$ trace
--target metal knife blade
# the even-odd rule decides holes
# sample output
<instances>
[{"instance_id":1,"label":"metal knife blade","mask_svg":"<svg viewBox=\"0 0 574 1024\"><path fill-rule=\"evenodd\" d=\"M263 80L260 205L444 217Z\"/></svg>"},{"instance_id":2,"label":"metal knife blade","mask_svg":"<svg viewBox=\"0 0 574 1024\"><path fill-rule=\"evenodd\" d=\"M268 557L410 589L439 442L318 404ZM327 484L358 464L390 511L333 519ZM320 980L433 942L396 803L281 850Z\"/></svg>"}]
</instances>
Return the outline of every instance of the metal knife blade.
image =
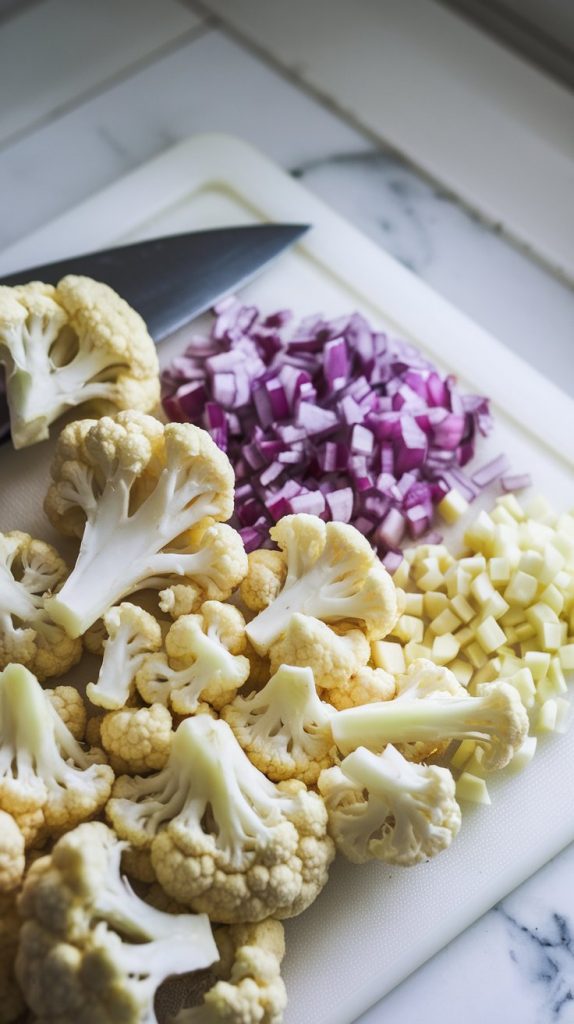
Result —
<instances>
[{"instance_id":1,"label":"metal knife blade","mask_svg":"<svg viewBox=\"0 0 574 1024\"><path fill-rule=\"evenodd\" d=\"M22 270L0 278L0 285L13 285L36 279L54 285L66 274L86 275L108 284L142 315L156 343L173 333L227 294L242 286L308 230L309 225L273 224L260 224L247 226L208 230L158 238L97 252L90 253Z\"/></svg>"}]
</instances>

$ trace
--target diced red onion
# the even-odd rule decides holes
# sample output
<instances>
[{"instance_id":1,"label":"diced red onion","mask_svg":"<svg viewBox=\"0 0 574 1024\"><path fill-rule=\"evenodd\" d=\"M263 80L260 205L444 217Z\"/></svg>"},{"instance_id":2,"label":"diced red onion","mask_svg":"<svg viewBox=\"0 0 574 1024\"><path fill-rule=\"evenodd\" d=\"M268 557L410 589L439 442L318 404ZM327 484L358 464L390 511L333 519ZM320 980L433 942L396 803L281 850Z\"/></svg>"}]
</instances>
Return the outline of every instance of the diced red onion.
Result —
<instances>
[{"instance_id":1,"label":"diced red onion","mask_svg":"<svg viewBox=\"0 0 574 1024\"><path fill-rule=\"evenodd\" d=\"M504 474L501 478L500 482L503 490L506 492L511 492L525 489L532 485L532 480L531 475L527 472L520 474Z\"/></svg>"},{"instance_id":2,"label":"diced red onion","mask_svg":"<svg viewBox=\"0 0 574 1024\"><path fill-rule=\"evenodd\" d=\"M473 456L478 434L487 434L492 426L487 398L459 393L453 376L445 377L411 344L373 329L359 313L329 321L318 315L307 317L293 330L290 313L284 310L262 317L254 307L246 307L232 297L219 302L209 337L193 335L186 349L162 374L164 410L171 420L200 422L228 453L237 475L236 520L248 549L269 543L268 527L291 511L307 511L325 518L353 523L396 563L398 548L406 531L416 539L431 527L434 507L452 486L472 501L491 474L510 480L506 465L490 464L469 476L461 469Z\"/></svg>"},{"instance_id":3,"label":"diced red onion","mask_svg":"<svg viewBox=\"0 0 574 1024\"><path fill-rule=\"evenodd\" d=\"M478 488L484 488L506 472L510 467L509 460L505 454L501 454L483 466L472 474L472 481Z\"/></svg>"}]
</instances>

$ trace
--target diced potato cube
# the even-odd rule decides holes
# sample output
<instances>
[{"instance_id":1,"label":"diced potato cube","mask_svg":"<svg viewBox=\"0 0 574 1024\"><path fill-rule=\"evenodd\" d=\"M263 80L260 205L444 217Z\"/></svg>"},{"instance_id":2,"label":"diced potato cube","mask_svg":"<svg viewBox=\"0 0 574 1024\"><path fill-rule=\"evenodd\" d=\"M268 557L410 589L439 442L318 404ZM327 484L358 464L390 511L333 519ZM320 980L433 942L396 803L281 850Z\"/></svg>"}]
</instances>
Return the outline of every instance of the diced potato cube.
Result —
<instances>
[{"instance_id":1,"label":"diced potato cube","mask_svg":"<svg viewBox=\"0 0 574 1024\"><path fill-rule=\"evenodd\" d=\"M410 568L408 560L404 557L402 561L393 574L393 581L397 587L405 588L409 582L410 572Z\"/></svg>"},{"instance_id":2,"label":"diced potato cube","mask_svg":"<svg viewBox=\"0 0 574 1024\"><path fill-rule=\"evenodd\" d=\"M556 515L553 508L545 497L537 494L530 498L525 510L528 517L539 520L543 522L554 523L556 519Z\"/></svg>"},{"instance_id":3,"label":"diced potato cube","mask_svg":"<svg viewBox=\"0 0 574 1024\"><path fill-rule=\"evenodd\" d=\"M409 665L416 660L421 658L430 659L431 655L431 648L414 641L409 641L404 648L404 652L406 664Z\"/></svg>"},{"instance_id":4,"label":"diced potato cube","mask_svg":"<svg viewBox=\"0 0 574 1024\"><path fill-rule=\"evenodd\" d=\"M498 679L500 673L495 668L491 660L487 660L484 664L475 671L472 681L472 688L474 689L481 684L492 682Z\"/></svg>"},{"instance_id":5,"label":"diced potato cube","mask_svg":"<svg viewBox=\"0 0 574 1024\"><path fill-rule=\"evenodd\" d=\"M472 577L477 575L486 569L486 559L481 554L476 554L476 555L463 558L459 560L459 568L466 572Z\"/></svg>"},{"instance_id":6,"label":"diced potato cube","mask_svg":"<svg viewBox=\"0 0 574 1024\"><path fill-rule=\"evenodd\" d=\"M508 611L505 612L500 621L502 626L505 628L508 626L517 626L524 622L524 616L525 614L523 609L518 607L510 607Z\"/></svg>"},{"instance_id":7,"label":"diced potato cube","mask_svg":"<svg viewBox=\"0 0 574 1024\"><path fill-rule=\"evenodd\" d=\"M442 572L438 569L425 572L417 581L418 587L422 590L426 592L439 590L444 584L444 578Z\"/></svg>"},{"instance_id":8,"label":"diced potato cube","mask_svg":"<svg viewBox=\"0 0 574 1024\"><path fill-rule=\"evenodd\" d=\"M478 745L477 745L471 757L465 766L464 769L466 773L482 778L487 774L485 770L483 762L484 756L484 749Z\"/></svg>"},{"instance_id":9,"label":"diced potato cube","mask_svg":"<svg viewBox=\"0 0 574 1024\"><path fill-rule=\"evenodd\" d=\"M538 602L525 610L525 618L539 631L544 623L551 623L558 624L558 617L554 610L542 602Z\"/></svg>"},{"instance_id":10,"label":"diced potato cube","mask_svg":"<svg viewBox=\"0 0 574 1024\"><path fill-rule=\"evenodd\" d=\"M502 507L517 521L521 521L525 519L525 513L519 501L513 493L509 493L497 499L497 507Z\"/></svg>"},{"instance_id":11,"label":"diced potato cube","mask_svg":"<svg viewBox=\"0 0 574 1024\"><path fill-rule=\"evenodd\" d=\"M511 774L518 774L526 768L532 760L536 751L537 744L537 740L535 736L528 736L522 745L515 754L512 760L507 767L506 771Z\"/></svg>"},{"instance_id":12,"label":"diced potato cube","mask_svg":"<svg viewBox=\"0 0 574 1024\"><path fill-rule=\"evenodd\" d=\"M564 606L564 596L554 584L549 584L540 595L540 601L544 603L555 611L557 615L560 615Z\"/></svg>"},{"instance_id":13,"label":"diced potato cube","mask_svg":"<svg viewBox=\"0 0 574 1024\"><path fill-rule=\"evenodd\" d=\"M475 641L466 647L465 653L471 663L476 669L480 669L488 661L487 656L480 644Z\"/></svg>"},{"instance_id":14,"label":"diced potato cube","mask_svg":"<svg viewBox=\"0 0 574 1024\"><path fill-rule=\"evenodd\" d=\"M476 628L476 638L485 653L489 654L496 650L504 644L506 639L505 634L495 619L491 615Z\"/></svg>"},{"instance_id":15,"label":"diced potato cube","mask_svg":"<svg viewBox=\"0 0 574 1024\"><path fill-rule=\"evenodd\" d=\"M541 627L539 634L543 648L547 651L557 651L560 647L562 639L561 623L544 622Z\"/></svg>"},{"instance_id":16,"label":"diced potato cube","mask_svg":"<svg viewBox=\"0 0 574 1024\"><path fill-rule=\"evenodd\" d=\"M485 511L481 511L475 521L465 530L464 537L464 543L474 551L490 554L495 530L495 525L489 515Z\"/></svg>"},{"instance_id":17,"label":"diced potato cube","mask_svg":"<svg viewBox=\"0 0 574 1024\"><path fill-rule=\"evenodd\" d=\"M492 615L495 619L499 619L509 610L509 606L502 596L502 595L495 591L493 591L492 595L484 604L482 610L487 615Z\"/></svg>"},{"instance_id":18,"label":"diced potato cube","mask_svg":"<svg viewBox=\"0 0 574 1024\"><path fill-rule=\"evenodd\" d=\"M551 659L548 671L548 678L553 682L560 692L565 692L567 688L567 684L563 672L562 664L559 656L554 655Z\"/></svg>"},{"instance_id":19,"label":"diced potato cube","mask_svg":"<svg viewBox=\"0 0 574 1024\"><path fill-rule=\"evenodd\" d=\"M492 597L495 592L493 585L486 571L483 571L474 578L471 584L470 590L472 595L479 604L483 605Z\"/></svg>"},{"instance_id":20,"label":"diced potato cube","mask_svg":"<svg viewBox=\"0 0 574 1024\"><path fill-rule=\"evenodd\" d=\"M463 623L466 623L470 621L474 615L474 610L464 595L460 594L457 594L451 598L451 607L454 612Z\"/></svg>"},{"instance_id":21,"label":"diced potato cube","mask_svg":"<svg viewBox=\"0 0 574 1024\"><path fill-rule=\"evenodd\" d=\"M530 639L535 635L536 631L530 622L522 622L514 628L515 637L516 641L522 641ZM514 627L505 627L507 630L507 637L508 635L508 631Z\"/></svg>"},{"instance_id":22,"label":"diced potato cube","mask_svg":"<svg viewBox=\"0 0 574 1024\"><path fill-rule=\"evenodd\" d=\"M438 636L454 632L461 624L461 620L449 608L445 608L437 617L432 620L430 626L434 634Z\"/></svg>"},{"instance_id":23,"label":"diced potato cube","mask_svg":"<svg viewBox=\"0 0 574 1024\"><path fill-rule=\"evenodd\" d=\"M562 696L568 690L563 676L555 673L550 673L537 684L537 700L541 704L548 700Z\"/></svg>"},{"instance_id":24,"label":"diced potato cube","mask_svg":"<svg viewBox=\"0 0 574 1024\"><path fill-rule=\"evenodd\" d=\"M536 732L540 734L555 732L557 721L558 711L556 699L550 698L541 705L535 724Z\"/></svg>"},{"instance_id":25,"label":"diced potato cube","mask_svg":"<svg viewBox=\"0 0 574 1024\"><path fill-rule=\"evenodd\" d=\"M458 801L465 802L469 802L486 805L490 805L491 801L485 780L464 770L456 784L456 796Z\"/></svg>"},{"instance_id":26,"label":"diced potato cube","mask_svg":"<svg viewBox=\"0 0 574 1024\"><path fill-rule=\"evenodd\" d=\"M528 709L534 706L536 694L536 689L530 668L524 667L504 680L514 686L519 692L523 705Z\"/></svg>"},{"instance_id":27,"label":"diced potato cube","mask_svg":"<svg viewBox=\"0 0 574 1024\"><path fill-rule=\"evenodd\" d=\"M562 646L559 652L559 659L561 668L565 671L574 671L574 643L569 643Z\"/></svg>"},{"instance_id":28,"label":"diced potato cube","mask_svg":"<svg viewBox=\"0 0 574 1024\"><path fill-rule=\"evenodd\" d=\"M469 627L463 627L455 632L455 637L458 643L460 648L462 648L473 641L475 636L474 630Z\"/></svg>"},{"instance_id":29,"label":"diced potato cube","mask_svg":"<svg viewBox=\"0 0 574 1024\"><path fill-rule=\"evenodd\" d=\"M432 647L431 656L433 661L437 664L442 665L446 665L455 658L459 652L459 645L453 634L447 634L435 637Z\"/></svg>"},{"instance_id":30,"label":"diced potato cube","mask_svg":"<svg viewBox=\"0 0 574 1024\"><path fill-rule=\"evenodd\" d=\"M530 651L525 654L524 660L526 665L530 670L535 681L538 682L545 677L550 666L551 655L547 652L537 651Z\"/></svg>"},{"instance_id":31,"label":"diced potato cube","mask_svg":"<svg viewBox=\"0 0 574 1024\"><path fill-rule=\"evenodd\" d=\"M467 510L469 506L467 501L457 489L453 487L437 505L437 509L442 518L449 524L456 522Z\"/></svg>"},{"instance_id":32,"label":"diced potato cube","mask_svg":"<svg viewBox=\"0 0 574 1024\"><path fill-rule=\"evenodd\" d=\"M488 566L488 573L493 584L501 584L509 581L511 574L511 566L509 560L503 557L494 557L489 559Z\"/></svg>"},{"instance_id":33,"label":"diced potato cube","mask_svg":"<svg viewBox=\"0 0 574 1024\"><path fill-rule=\"evenodd\" d=\"M463 686L468 686L473 674L472 666L468 663L459 658L457 658L449 664L449 668L456 677L459 683Z\"/></svg>"},{"instance_id":34,"label":"diced potato cube","mask_svg":"<svg viewBox=\"0 0 574 1024\"><path fill-rule=\"evenodd\" d=\"M404 613L410 615L414 615L420 618L423 614L423 594L405 593L404 598Z\"/></svg>"},{"instance_id":35,"label":"diced potato cube","mask_svg":"<svg viewBox=\"0 0 574 1024\"><path fill-rule=\"evenodd\" d=\"M518 569L525 573L535 577L537 580L539 578L544 566L544 559L542 553L535 551L527 551L522 554L519 562Z\"/></svg>"},{"instance_id":36,"label":"diced potato cube","mask_svg":"<svg viewBox=\"0 0 574 1024\"><path fill-rule=\"evenodd\" d=\"M373 660L375 667L381 668L394 675L400 674L406 672L406 667L403 649L399 643L382 640L372 642L371 648Z\"/></svg>"},{"instance_id":37,"label":"diced potato cube","mask_svg":"<svg viewBox=\"0 0 574 1024\"><path fill-rule=\"evenodd\" d=\"M530 605L537 595L538 583L537 578L518 569L513 575L503 594L505 600L512 604L519 605L523 607Z\"/></svg>"},{"instance_id":38,"label":"diced potato cube","mask_svg":"<svg viewBox=\"0 0 574 1024\"><path fill-rule=\"evenodd\" d=\"M555 731L561 733L567 732L570 724L572 709L570 702L566 699L562 697L556 699L557 714L556 715Z\"/></svg>"},{"instance_id":39,"label":"diced potato cube","mask_svg":"<svg viewBox=\"0 0 574 1024\"><path fill-rule=\"evenodd\" d=\"M445 594L432 590L424 594L424 612L431 620L435 618L444 610L449 607L449 599Z\"/></svg>"},{"instance_id":40,"label":"diced potato cube","mask_svg":"<svg viewBox=\"0 0 574 1024\"><path fill-rule=\"evenodd\" d=\"M470 585L472 581L472 576L458 565L450 568L445 575L445 579L448 597L452 598L458 595L467 597L470 593Z\"/></svg>"},{"instance_id":41,"label":"diced potato cube","mask_svg":"<svg viewBox=\"0 0 574 1024\"><path fill-rule=\"evenodd\" d=\"M476 746L476 741L468 739L460 742L458 747L450 759L450 764L456 769L460 769L464 767L474 753Z\"/></svg>"},{"instance_id":42,"label":"diced potato cube","mask_svg":"<svg viewBox=\"0 0 574 1024\"><path fill-rule=\"evenodd\" d=\"M422 620L413 616L401 615L398 620L393 629L393 635L405 643L411 640L421 643L423 639L424 628Z\"/></svg>"}]
</instances>

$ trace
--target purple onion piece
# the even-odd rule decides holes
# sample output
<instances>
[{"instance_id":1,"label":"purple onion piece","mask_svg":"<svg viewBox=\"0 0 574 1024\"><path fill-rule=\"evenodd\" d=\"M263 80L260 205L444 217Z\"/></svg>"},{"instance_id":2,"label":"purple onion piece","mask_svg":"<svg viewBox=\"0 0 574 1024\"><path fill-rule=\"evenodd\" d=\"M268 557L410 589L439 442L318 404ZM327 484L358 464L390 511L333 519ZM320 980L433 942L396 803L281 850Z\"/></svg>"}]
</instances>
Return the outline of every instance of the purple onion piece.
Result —
<instances>
[{"instance_id":1,"label":"purple onion piece","mask_svg":"<svg viewBox=\"0 0 574 1024\"><path fill-rule=\"evenodd\" d=\"M529 472L518 474L505 474L501 477L500 481L503 491L510 492L526 489L532 485L532 478Z\"/></svg>"}]
</instances>

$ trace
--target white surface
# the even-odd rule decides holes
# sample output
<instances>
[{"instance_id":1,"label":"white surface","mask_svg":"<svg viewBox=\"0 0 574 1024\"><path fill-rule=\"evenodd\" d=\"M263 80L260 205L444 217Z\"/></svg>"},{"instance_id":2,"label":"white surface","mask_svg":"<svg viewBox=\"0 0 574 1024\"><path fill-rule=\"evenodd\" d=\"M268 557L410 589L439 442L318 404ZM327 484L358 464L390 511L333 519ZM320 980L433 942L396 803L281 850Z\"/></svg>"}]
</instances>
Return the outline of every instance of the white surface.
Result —
<instances>
[{"instance_id":1,"label":"white surface","mask_svg":"<svg viewBox=\"0 0 574 1024\"><path fill-rule=\"evenodd\" d=\"M334 99L341 108L453 190L476 209L574 278L574 205L571 200L574 181L574 96L482 33L464 19L430 0L323 0L260 4L259 0L202 0L201 6L224 16L241 34L269 52L301 80Z\"/></svg>"},{"instance_id":2,"label":"white surface","mask_svg":"<svg viewBox=\"0 0 574 1024\"><path fill-rule=\"evenodd\" d=\"M517 423L529 419L529 389L541 386L532 371L469 322L277 170L246 147L215 138L189 144L151 164L77 211L5 256L3 268L34 257L40 260L63 254L82 238L82 247L126 240L152 233L257 218L309 217L316 226L314 233L250 289L248 293L269 307L293 303L304 313L320 307L332 314L358 307L409 334L474 387L485 387L484 366L489 367L490 392L505 397L498 380L509 373L520 383L512 414L514 422L497 409L497 432L490 449L506 448L518 465L529 464L538 485L564 505L572 504L572 449L567 459L555 435L561 416L574 423L574 404L549 385L546 418L535 427L547 442L537 440ZM373 865L358 869L338 863L325 894L300 920L288 924L288 953L285 970L291 1001L286 1021L336 1024L349 1021L570 840L574 834L574 749L569 736L547 743L527 776L493 785L494 806L467 816L462 834L451 851L431 863L405 873ZM11 527L10 512L17 516L19 528L25 529L38 521L31 493L41 490L46 473L47 446L15 455L3 452L2 479L11 481L11 489L0 496L1 528ZM21 500L15 488L28 492L28 500Z\"/></svg>"}]
</instances>

